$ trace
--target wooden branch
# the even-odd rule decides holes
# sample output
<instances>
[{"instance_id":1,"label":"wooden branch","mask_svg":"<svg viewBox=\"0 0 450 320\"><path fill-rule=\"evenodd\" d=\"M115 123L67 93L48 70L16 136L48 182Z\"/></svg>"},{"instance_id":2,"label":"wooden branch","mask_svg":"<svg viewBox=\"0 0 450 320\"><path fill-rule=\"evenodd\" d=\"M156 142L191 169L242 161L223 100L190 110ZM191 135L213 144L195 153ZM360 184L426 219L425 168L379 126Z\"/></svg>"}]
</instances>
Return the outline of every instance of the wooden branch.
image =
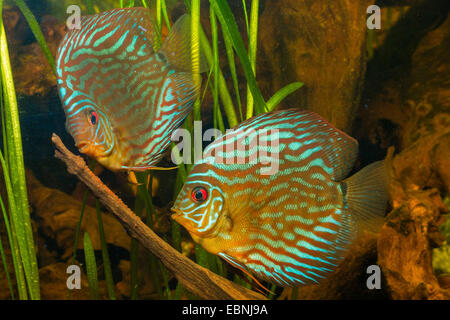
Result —
<instances>
[{"instance_id":1,"label":"wooden branch","mask_svg":"<svg viewBox=\"0 0 450 320\"><path fill-rule=\"evenodd\" d=\"M205 299L267 299L262 295L238 285L198 265L188 258L184 256L160 238L137 217L108 187L106 187L98 177L92 173L82 158L71 153L64 145L59 137L53 133L52 140L56 148L54 156L65 162L69 173L77 176L94 194L117 218L133 238L162 261L162 262L175 276L182 285L188 290L199 297Z\"/></svg>"}]
</instances>

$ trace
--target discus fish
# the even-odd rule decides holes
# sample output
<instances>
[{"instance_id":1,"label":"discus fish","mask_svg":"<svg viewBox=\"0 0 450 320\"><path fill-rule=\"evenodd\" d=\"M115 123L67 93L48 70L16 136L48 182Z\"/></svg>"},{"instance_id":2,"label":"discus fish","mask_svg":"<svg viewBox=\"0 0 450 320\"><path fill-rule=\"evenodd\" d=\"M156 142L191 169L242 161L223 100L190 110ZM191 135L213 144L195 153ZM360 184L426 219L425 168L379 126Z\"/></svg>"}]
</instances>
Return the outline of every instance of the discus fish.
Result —
<instances>
[{"instance_id":1,"label":"discus fish","mask_svg":"<svg viewBox=\"0 0 450 320\"><path fill-rule=\"evenodd\" d=\"M203 158L194 165L172 209L172 217L189 231L193 239L210 252L219 256L234 266L261 279L286 287L318 283L336 269L358 232L364 229L377 230L382 223L388 198L386 187L386 173L384 161L375 162L345 180L356 160L358 151L357 141L334 127L315 113L296 110L286 110L259 115L241 123L234 130L219 137L204 150ZM261 151L278 151L278 169L270 174L262 174L268 161L254 161ZM223 160L231 157L237 157L233 164L227 164ZM271 136L273 145L266 143ZM264 137L263 131L272 132Z\"/></svg>"},{"instance_id":2,"label":"discus fish","mask_svg":"<svg viewBox=\"0 0 450 320\"><path fill-rule=\"evenodd\" d=\"M181 124L190 111L199 89L199 84L193 80L191 51L190 36L190 19L188 15L182 16L173 26L171 32L158 51L154 52L154 45L157 38L157 29L151 19L150 10L143 8L126 8L113 10L81 18L80 28L71 30L67 33L59 47L57 55L57 78L58 90L66 115L66 128L73 138L80 151L94 158L103 165L112 170L146 170L158 162L169 145L172 132ZM200 72L204 71L205 67L204 59L200 57Z\"/></svg>"}]
</instances>

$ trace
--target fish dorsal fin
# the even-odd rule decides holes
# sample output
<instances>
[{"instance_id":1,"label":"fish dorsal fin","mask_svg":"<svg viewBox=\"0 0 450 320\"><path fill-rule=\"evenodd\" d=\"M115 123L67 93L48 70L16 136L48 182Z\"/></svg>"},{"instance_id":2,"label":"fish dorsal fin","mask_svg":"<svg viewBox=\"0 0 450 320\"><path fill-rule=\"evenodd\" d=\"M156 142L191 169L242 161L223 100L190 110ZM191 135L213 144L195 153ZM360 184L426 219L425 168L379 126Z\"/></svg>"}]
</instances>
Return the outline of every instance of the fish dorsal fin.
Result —
<instances>
[{"instance_id":1,"label":"fish dorsal fin","mask_svg":"<svg viewBox=\"0 0 450 320\"><path fill-rule=\"evenodd\" d=\"M332 168L331 176L336 181L343 180L350 172L356 160L358 153L358 142L344 132L338 129L316 113L308 111L301 111L304 113L304 117L300 118L299 125L307 129L307 130L311 135L309 141L314 139L318 141L323 149L323 153L328 166Z\"/></svg>"},{"instance_id":2,"label":"fish dorsal fin","mask_svg":"<svg viewBox=\"0 0 450 320\"><path fill-rule=\"evenodd\" d=\"M199 72L201 73L208 70L208 65L202 49L198 48L191 50L191 20L190 15L185 14L179 18L173 26L168 37L163 43L159 52L164 54L171 66L178 71L191 72L192 74L192 52L198 52L199 56Z\"/></svg>"}]
</instances>

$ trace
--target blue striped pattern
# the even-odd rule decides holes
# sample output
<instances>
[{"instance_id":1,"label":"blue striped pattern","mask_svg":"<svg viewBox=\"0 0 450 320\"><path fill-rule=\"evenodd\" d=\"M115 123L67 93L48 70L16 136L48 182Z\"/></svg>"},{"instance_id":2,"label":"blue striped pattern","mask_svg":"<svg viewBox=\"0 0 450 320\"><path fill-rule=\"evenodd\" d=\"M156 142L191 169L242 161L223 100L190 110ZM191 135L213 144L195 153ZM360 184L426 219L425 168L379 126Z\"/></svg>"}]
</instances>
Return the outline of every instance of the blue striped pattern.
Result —
<instances>
[{"instance_id":1,"label":"blue striped pattern","mask_svg":"<svg viewBox=\"0 0 450 320\"><path fill-rule=\"evenodd\" d=\"M60 45L57 56L57 65L58 89L66 115L66 126L81 151L95 158L102 164L112 170L146 170L158 162L169 145L172 132L181 124L191 109L198 92L198 86L193 83L191 73L178 71L170 63L168 57L181 59L186 56L186 51L178 52L175 45L164 43L162 49L155 53L153 49L155 31L149 10L142 8L127 8L114 10L82 18L81 29L68 32ZM98 122L94 125L88 121L94 111L98 116ZM177 24L173 25L173 33L183 32L183 25ZM170 35L167 41L176 40L181 36ZM167 52L168 48L175 51Z\"/></svg>"},{"instance_id":2,"label":"blue striped pattern","mask_svg":"<svg viewBox=\"0 0 450 320\"><path fill-rule=\"evenodd\" d=\"M282 286L295 286L319 282L336 268L353 236L353 222L345 206L341 180L349 173L356 158L358 146L355 140L332 126L316 114L304 111L288 110L260 115L246 121L213 142L205 149L203 160L193 166L188 178L173 207L174 213L173 218L185 227L197 242L210 252L217 254L236 267L250 271L258 277ZM270 152L279 149L279 168L275 173L268 175L261 174L263 167L268 165L255 160L261 152ZM196 186L202 186L208 191L209 199L201 204L193 202L190 194ZM278 138L278 148L273 147L274 138Z\"/></svg>"}]
</instances>

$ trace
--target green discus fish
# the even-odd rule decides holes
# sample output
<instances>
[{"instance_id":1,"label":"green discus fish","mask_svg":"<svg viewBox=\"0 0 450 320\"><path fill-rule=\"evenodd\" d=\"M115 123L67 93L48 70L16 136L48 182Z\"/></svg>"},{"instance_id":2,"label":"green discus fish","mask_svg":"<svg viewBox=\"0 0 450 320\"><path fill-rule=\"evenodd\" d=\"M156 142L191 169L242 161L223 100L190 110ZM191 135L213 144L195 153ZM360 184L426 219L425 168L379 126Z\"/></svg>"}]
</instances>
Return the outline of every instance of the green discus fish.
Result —
<instances>
[{"instance_id":1,"label":"green discus fish","mask_svg":"<svg viewBox=\"0 0 450 320\"><path fill-rule=\"evenodd\" d=\"M172 209L175 213L171 216L189 231L195 241L202 245L207 251L218 255L237 268L281 286L296 286L319 282L336 269L358 232L365 228L375 230L382 224L388 197L386 189L386 173L384 161L375 162L347 179L357 157L358 145L356 140L334 127L315 113L296 110L286 110L259 115L240 124L236 128L217 139L204 150L203 159L194 165ZM273 165L271 172L266 171L271 161Z\"/></svg>"}]
</instances>

